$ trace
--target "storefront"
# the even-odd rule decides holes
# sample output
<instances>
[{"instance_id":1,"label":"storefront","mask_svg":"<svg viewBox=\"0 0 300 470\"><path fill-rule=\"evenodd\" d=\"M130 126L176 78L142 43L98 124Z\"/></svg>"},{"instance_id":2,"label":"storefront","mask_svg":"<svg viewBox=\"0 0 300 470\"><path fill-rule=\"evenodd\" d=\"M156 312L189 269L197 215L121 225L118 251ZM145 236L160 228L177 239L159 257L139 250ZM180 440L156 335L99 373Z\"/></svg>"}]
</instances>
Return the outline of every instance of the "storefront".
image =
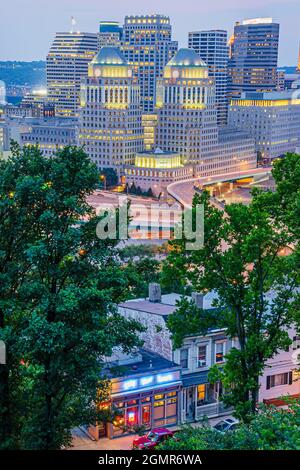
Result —
<instances>
[{"instance_id":1,"label":"storefront","mask_svg":"<svg viewBox=\"0 0 300 470\"><path fill-rule=\"evenodd\" d=\"M180 422L180 411L181 407L180 398L180 392L182 387L181 376L181 368L173 363L161 358L156 362L153 353L150 368L147 360L147 368L141 366L135 371L131 370L131 373L123 377L111 379L111 397L110 406L117 413L112 423L101 424L92 430L93 437L98 439L104 436L111 438L122 436L130 432L136 427L143 427L146 431L158 427L168 427L176 425ZM164 369L168 365L169 369ZM159 366L165 367L162 369Z\"/></svg>"},{"instance_id":2,"label":"storefront","mask_svg":"<svg viewBox=\"0 0 300 470\"><path fill-rule=\"evenodd\" d=\"M178 419L180 407L179 398L179 394L181 387L180 370L173 370L172 372L156 373L134 378L128 378L125 380L118 380L114 379L112 382L112 404L114 408L118 410L118 415L112 424L108 424L108 437L114 437L124 434L124 429L130 428L136 426L143 426L147 429L152 429L156 427L172 426L178 424Z\"/></svg>"}]
</instances>

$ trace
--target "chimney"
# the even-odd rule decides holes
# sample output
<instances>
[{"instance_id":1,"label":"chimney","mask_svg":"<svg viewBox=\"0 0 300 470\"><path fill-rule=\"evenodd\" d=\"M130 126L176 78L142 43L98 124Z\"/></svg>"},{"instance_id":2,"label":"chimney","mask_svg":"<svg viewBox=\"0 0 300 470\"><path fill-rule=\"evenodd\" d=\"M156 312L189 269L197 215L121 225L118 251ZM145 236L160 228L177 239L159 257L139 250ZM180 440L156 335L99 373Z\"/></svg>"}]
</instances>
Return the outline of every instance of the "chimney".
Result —
<instances>
[{"instance_id":1,"label":"chimney","mask_svg":"<svg viewBox=\"0 0 300 470\"><path fill-rule=\"evenodd\" d=\"M152 302L156 303L161 302L161 289L160 284L154 283L150 283L149 286L149 301Z\"/></svg>"},{"instance_id":2,"label":"chimney","mask_svg":"<svg viewBox=\"0 0 300 470\"><path fill-rule=\"evenodd\" d=\"M203 309L204 307L204 295L200 293L196 292L193 292L192 295L192 301L195 303L196 307Z\"/></svg>"}]
</instances>

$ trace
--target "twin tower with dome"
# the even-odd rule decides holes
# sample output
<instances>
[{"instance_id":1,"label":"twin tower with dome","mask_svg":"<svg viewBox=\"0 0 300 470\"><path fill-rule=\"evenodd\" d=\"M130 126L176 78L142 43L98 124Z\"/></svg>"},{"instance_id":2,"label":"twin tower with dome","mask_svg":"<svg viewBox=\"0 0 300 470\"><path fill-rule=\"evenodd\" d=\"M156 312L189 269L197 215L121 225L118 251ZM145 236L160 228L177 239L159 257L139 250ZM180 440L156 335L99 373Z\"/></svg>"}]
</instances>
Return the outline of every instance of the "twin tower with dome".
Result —
<instances>
[{"instance_id":1,"label":"twin tower with dome","mask_svg":"<svg viewBox=\"0 0 300 470\"><path fill-rule=\"evenodd\" d=\"M209 75L207 66L193 49L180 49L165 66L162 77L156 80L156 101L155 112L150 115L142 115L140 87L133 70L117 47L104 46L89 65L88 77L82 80L81 89L81 107L79 141L99 168L114 168L120 177L125 176L129 185L133 183L146 192L150 187L155 194L164 193L168 184L180 180L244 170L256 167L256 155L253 141L244 134L233 129L218 127L215 99L215 83ZM154 136L150 147L145 138L148 132Z\"/></svg>"}]
</instances>

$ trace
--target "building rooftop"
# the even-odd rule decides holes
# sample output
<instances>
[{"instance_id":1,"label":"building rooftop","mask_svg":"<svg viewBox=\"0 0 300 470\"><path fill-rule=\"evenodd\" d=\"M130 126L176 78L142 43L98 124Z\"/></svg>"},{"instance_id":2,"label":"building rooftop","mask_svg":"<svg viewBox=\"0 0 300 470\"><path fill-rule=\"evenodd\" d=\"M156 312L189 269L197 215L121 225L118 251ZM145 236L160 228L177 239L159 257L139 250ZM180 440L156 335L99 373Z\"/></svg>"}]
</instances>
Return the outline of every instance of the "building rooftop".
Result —
<instances>
[{"instance_id":1,"label":"building rooftop","mask_svg":"<svg viewBox=\"0 0 300 470\"><path fill-rule=\"evenodd\" d=\"M120 66L121 65L125 66L128 65L126 60L119 48L112 46L105 46L100 49L100 50L91 63L93 65L116 65Z\"/></svg>"},{"instance_id":2,"label":"building rooftop","mask_svg":"<svg viewBox=\"0 0 300 470\"><path fill-rule=\"evenodd\" d=\"M287 100L291 100L293 97L293 91L285 91L279 92L276 91L272 92L244 92L242 93L240 98L237 98L237 100L261 100L274 101Z\"/></svg>"},{"instance_id":3,"label":"building rooftop","mask_svg":"<svg viewBox=\"0 0 300 470\"><path fill-rule=\"evenodd\" d=\"M262 18L258 18L246 19L242 21L242 25L250 25L267 24L272 24L273 22L273 21L272 17L264 17Z\"/></svg>"},{"instance_id":4,"label":"building rooftop","mask_svg":"<svg viewBox=\"0 0 300 470\"><path fill-rule=\"evenodd\" d=\"M126 376L150 372L154 372L171 368L176 367L178 368L179 366L173 362L168 360L157 354L146 350L142 348L134 355L130 356L130 361L126 363L118 360L114 360L114 357L108 358L107 365L105 372L109 375L109 369L113 368L122 367L121 376ZM115 372L113 372L112 376L116 376Z\"/></svg>"},{"instance_id":5,"label":"building rooftop","mask_svg":"<svg viewBox=\"0 0 300 470\"><path fill-rule=\"evenodd\" d=\"M172 293L171 294L161 295L161 302L151 302L148 298L144 299L140 299L130 300L123 303L119 304L119 307L147 313L159 315L163 316L167 316L173 313L176 309L176 303L180 301L182 297L180 294ZM209 309L213 308L213 301L217 298L217 294L213 291L204 295L203 301L203 305L205 309ZM191 297L186 297L189 299Z\"/></svg>"},{"instance_id":6,"label":"building rooftop","mask_svg":"<svg viewBox=\"0 0 300 470\"><path fill-rule=\"evenodd\" d=\"M172 59L168 62L167 66L181 67L207 67L206 63L205 63L193 49L183 48L182 48L178 50L178 51Z\"/></svg>"}]
</instances>

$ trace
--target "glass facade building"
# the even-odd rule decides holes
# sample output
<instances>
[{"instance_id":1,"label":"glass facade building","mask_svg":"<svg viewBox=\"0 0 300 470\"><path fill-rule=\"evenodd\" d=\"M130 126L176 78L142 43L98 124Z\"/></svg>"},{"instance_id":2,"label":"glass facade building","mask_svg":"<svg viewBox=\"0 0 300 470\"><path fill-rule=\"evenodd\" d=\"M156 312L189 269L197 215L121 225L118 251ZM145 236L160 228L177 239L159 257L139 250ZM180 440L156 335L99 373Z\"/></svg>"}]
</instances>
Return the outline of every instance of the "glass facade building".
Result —
<instances>
[{"instance_id":1,"label":"glass facade building","mask_svg":"<svg viewBox=\"0 0 300 470\"><path fill-rule=\"evenodd\" d=\"M276 90L277 80L278 47L279 39L279 24L273 22L271 18L256 18L258 19L245 20L241 23L237 23L234 29L234 33L231 45L231 57L229 63L229 98L239 97L242 92L252 91L253 92L263 92Z\"/></svg>"},{"instance_id":2,"label":"glass facade building","mask_svg":"<svg viewBox=\"0 0 300 470\"><path fill-rule=\"evenodd\" d=\"M217 111L217 117L218 125L225 125L227 121L227 110L228 106L227 95L228 69L229 49L227 43L227 31L221 30L209 30L207 31L200 31L190 32L188 35L188 44L189 48L194 49L203 61L207 64L208 68L209 76L213 78L215 83L215 103Z\"/></svg>"},{"instance_id":3,"label":"glass facade building","mask_svg":"<svg viewBox=\"0 0 300 470\"><path fill-rule=\"evenodd\" d=\"M46 70L48 97L48 101L55 105L55 112L57 116L71 117L78 116L78 112L80 101L80 88L81 78L87 75L89 62L93 59L98 50L97 34L92 33L70 32L57 32L46 59Z\"/></svg>"},{"instance_id":4,"label":"glass facade building","mask_svg":"<svg viewBox=\"0 0 300 470\"><path fill-rule=\"evenodd\" d=\"M162 15L146 15L144 16L126 16L123 31L122 48L124 55L128 62L133 68L134 76L137 78L141 88L141 104L145 113L149 113L153 112L155 106L156 84L156 79L162 77L163 71L165 66L175 53L178 47L178 43L172 40L172 29L169 17Z\"/></svg>"}]
</instances>

